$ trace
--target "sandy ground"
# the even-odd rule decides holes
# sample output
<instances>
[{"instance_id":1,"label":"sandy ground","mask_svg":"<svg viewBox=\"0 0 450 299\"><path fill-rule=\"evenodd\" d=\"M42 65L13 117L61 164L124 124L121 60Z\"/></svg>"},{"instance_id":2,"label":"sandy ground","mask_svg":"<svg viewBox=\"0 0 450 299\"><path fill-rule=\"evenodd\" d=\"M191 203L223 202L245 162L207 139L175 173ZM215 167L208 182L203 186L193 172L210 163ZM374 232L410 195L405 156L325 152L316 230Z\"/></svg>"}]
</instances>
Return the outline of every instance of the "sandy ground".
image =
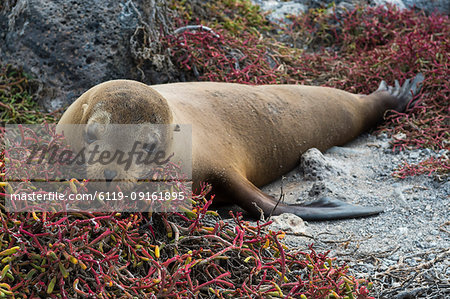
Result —
<instances>
[{"instance_id":1,"label":"sandy ground","mask_svg":"<svg viewBox=\"0 0 450 299\"><path fill-rule=\"evenodd\" d=\"M385 208L385 212L375 217L337 221L315 222L306 223L306 232L311 238L289 235L285 242L291 247L303 247L314 242L316 250L331 250L330 255L351 266L353 274L358 277L370 278L374 282L376 298L450 298L450 227L449 223L450 205L450 183L449 179L441 180L423 175L400 180L391 176L394 169L403 161L416 162L430 155L450 155L446 150L436 153L426 149L409 151L394 154L389 147L388 139L384 136L364 135L344 147L335 147L327 151L323 157L319 157L319 165L305 172L299 167L282 179L262 189L278 199L282 183L286 202L291 203L313 200L325 196L336 198L355 204L370 206L381 206Z\"/></svg>"}]
</instances>

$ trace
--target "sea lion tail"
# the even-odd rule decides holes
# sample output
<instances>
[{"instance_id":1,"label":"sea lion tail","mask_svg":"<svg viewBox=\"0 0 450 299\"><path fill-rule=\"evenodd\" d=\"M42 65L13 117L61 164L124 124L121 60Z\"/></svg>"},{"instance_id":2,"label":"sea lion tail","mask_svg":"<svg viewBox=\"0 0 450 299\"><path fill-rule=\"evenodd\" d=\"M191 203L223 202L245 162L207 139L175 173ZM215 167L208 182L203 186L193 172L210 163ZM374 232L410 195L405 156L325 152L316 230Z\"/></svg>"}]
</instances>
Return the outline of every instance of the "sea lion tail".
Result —
<instances>
[{"instance_id":1,"label":"sea lion tail","mask_svg":"<svg viewBox=\"0 0 450 299\"><path fill-rule=\"evenodd\" d=\"M399 80L395 80L395 86L388 86L386 82L383 80L378 87L377 91L387 91L389 94L397 99L397 106L393 109L400 112L404 112L407 108L412 107L418 102L417 96L422 86L422 84L425 78L422 73L418 73L412 80L408 78L401 86L398 81Z\"/></svg>"}]
</instances>

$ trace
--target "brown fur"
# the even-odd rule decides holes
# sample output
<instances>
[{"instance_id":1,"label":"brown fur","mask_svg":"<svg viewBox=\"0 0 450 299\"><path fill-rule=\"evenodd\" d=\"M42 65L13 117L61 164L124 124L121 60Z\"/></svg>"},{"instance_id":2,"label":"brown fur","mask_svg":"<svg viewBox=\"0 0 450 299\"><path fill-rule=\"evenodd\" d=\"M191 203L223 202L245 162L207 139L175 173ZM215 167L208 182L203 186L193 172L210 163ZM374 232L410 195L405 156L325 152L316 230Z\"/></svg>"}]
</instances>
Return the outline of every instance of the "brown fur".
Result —
<instances>
[{"instance_id":1,"label":"brown fur","mask_svg":"<svg viewBox=\"0 0 450 299\"><path fill-rule=\"evenodd\" d=\"M148 86L134 81L117 80L101 84L89 90L70 106L61 119L60 124L86 124L97 112L97 121L122 124L147 122L156 123L192 124L193 164L193 179L196 184L203 181L212 183L219 201L237 204L255 215L259 212L255 207L254 202L264 210L265 214L270 214L276 202L257 188L278 178L298 165L301 154L311 147L315 147L323 151L332 146L345 144L379 121L387 109L396 108L397 100L386 91L379 91L365 97L332 88L291 85L252 86L226 83L198 82ZM298 206L297 211L291 207L281 204L273 213L293 212L308 219L309 211Z\"/></svg>"}]
</instances>

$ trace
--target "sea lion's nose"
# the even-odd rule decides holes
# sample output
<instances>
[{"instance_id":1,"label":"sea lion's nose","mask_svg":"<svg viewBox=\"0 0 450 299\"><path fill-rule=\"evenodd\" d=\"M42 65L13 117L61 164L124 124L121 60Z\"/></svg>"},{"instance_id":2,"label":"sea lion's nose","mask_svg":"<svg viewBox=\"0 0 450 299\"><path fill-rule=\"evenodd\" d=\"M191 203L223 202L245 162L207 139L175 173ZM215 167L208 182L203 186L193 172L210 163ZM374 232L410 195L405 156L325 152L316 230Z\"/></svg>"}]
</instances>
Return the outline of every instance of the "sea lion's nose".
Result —
<instances>
[{"instance_id":1,"label":"sea lion's nose","mask_svg":"<svg viewBox=\"0 0 450 299\"><path fill-rule=\"evenodd\" d=\"M116 177L117 173L117 172L113 170L105 169L104 172L104 176L107 182L109 183Z\"/></svg>"}]
</instances>

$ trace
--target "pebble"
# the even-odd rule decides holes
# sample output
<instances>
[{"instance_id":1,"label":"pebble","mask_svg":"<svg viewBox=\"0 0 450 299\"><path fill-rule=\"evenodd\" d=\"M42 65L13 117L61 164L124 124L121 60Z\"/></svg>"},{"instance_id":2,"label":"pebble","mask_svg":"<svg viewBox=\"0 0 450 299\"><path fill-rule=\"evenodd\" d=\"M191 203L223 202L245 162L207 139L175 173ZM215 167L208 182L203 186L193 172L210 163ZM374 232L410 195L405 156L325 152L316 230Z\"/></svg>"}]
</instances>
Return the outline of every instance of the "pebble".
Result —
<instances>
[{"instance_id":1,"label":"pebble","mask_svg":"<svg viewBox=\"0 0 450 299\"><path fill-rule=\"evenodd\" d=\"M278 216L274 216L270 219L274 222L271 225L271 229L274 230L280 230L297 234L305 234L306 232L306 227L304 222L303 219L293 214L285 213Z\"/></svg>"},{"instance_id":2,"label":"pebble","mask_svg":"<svg viewBox=\"0 0 450 299\"><path fill-rule=\"evenodd\" d=\"M412 151L411 153L410 151L409 157L412 159L418 159L420 156L420 152L416 151Z\"/></svg>"}]
</instances>

